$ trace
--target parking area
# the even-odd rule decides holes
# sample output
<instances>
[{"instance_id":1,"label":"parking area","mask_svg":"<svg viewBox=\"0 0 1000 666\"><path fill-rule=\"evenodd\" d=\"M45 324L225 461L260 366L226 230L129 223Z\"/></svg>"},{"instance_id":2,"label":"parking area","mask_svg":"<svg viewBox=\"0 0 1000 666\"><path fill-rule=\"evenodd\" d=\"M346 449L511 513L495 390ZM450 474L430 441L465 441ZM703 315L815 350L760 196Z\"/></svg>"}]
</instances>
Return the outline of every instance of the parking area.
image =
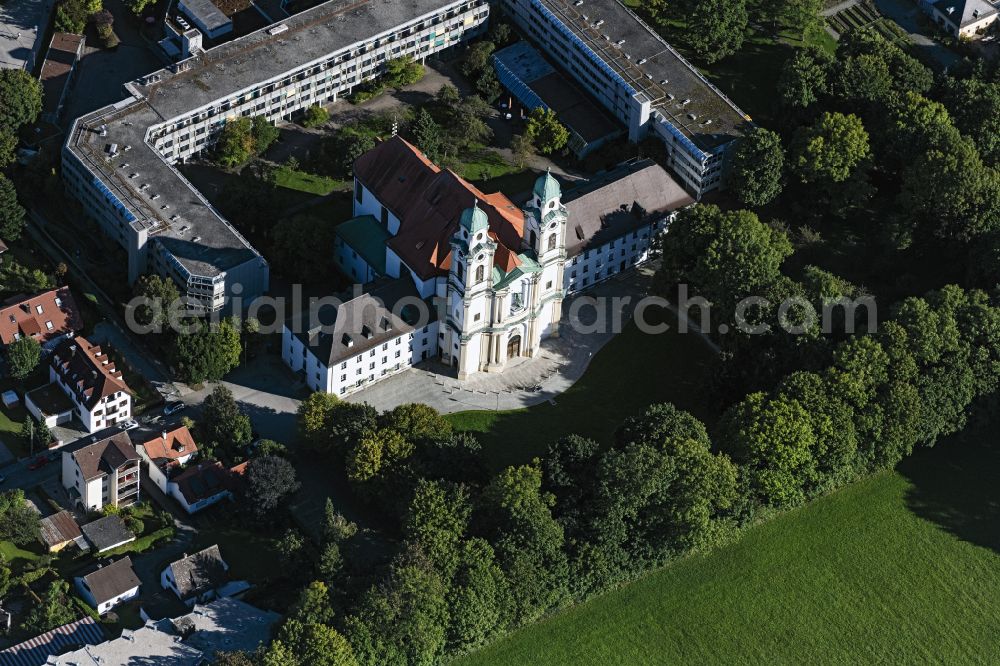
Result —
<instances>
[{"instance_id":1,"label":"parking area","mask_svg":"<svg viewBox=\"0 0 1000 666\"><path fill-rule=\"evenodd\" d=\"M123 84L152 72L166 64L159 59L139 31L137 22L122 0L104 0L103 7L114 14L114 29L121 41L116 49L100 49L88 43L77 74L77 79L63 116L66 122L109 104L121 101ZM19 0L1 6L19 5Z\"/></svg>"}]
</instances>

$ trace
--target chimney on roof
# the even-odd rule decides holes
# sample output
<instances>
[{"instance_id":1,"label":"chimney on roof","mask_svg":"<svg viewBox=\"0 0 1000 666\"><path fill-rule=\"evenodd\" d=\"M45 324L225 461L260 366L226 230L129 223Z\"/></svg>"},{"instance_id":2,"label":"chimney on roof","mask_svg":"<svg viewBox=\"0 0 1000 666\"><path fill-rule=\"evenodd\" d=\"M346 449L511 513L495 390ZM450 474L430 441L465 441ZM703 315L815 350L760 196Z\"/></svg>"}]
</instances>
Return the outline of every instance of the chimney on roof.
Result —
<instances>
[{"instance_id":1,"label":"chimney on roof","mask_svg":"<svg viewBox=\"0 0 1000 666\"><path fill-rule=\"evenodd\" d=\"M164 431L161 431L161 436L164 441L166 441L168 438L168 434L166 430L162 430Z\"/></svg>"}]
</instances>

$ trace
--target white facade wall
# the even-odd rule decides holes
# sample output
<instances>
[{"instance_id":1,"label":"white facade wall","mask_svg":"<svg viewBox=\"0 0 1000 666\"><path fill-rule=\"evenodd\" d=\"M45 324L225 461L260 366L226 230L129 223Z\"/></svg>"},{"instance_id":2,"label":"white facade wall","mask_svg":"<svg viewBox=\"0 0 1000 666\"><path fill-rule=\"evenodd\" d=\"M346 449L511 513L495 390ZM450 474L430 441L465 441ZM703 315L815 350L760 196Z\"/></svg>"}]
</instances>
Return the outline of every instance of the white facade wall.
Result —
<instances>
[{"instance_id":1,"label":"white facade wall","mask_svg":"<svg viewBox=\"0 0 1000 666\"><path fill-rule=\"evenodd\" d=\"M286 364L295 372L304 372L307 383L312 390L325 392L340 396L347 395L381 379L407 369L423 360L437 355L437 340L438 322L432 322L421 328L405 333L341 361L331 367L325 366L325 360L321 360L286 326L283 331L283 343L282 354Z\"/></svg>"},{"instance_id":2,"label":"white facade wall","mask_svg":"<svg viewBox=\"0 0 1000 666\"><path fill-rule=\"evenodd\" d=\"M147 139L168 162L184 160L210 146L226 122L242 116L264 116L273 121L291 118L296 113L314 104L329 104L358 84L377 78L388 60L408 56L422 62L426 57L455 45L479 33L488 19L489 9L487 4L473 5L463 12L457 11L465 0L460 0L430 16L417 18L377 36L338 48L323 58L224 98L216 100L150 129ZM450 12L456 12L452 18L442 18Z\"/></svg>"},{"instance_id":3,"label":"white facade wall","mask_svg":"<svg viewBox=\"0 0 1000 666\"><path fill-rule=\"evenodd\" d=\"M140 588L138 586L127 591L111 600L98 604L82 577L78 577L74 579L76 589L82 598L91 606L97 610L100 615L104 615L118 605L138 597Z\"/></svg>"},{"instance_id":4,"label":"white facade wall","mask_svg":"<svg viewBox=\"0 0 1000 666\"><path fill-rule=\"evenodd\" d=\"M612 240L596 248L587 250L575 256L567 261L564 274L564 290L569 294L584 290L597 283L631 268L648 260L656 237L666 229L668 219L663 219L649 226L644 226Z\"/></svg>"},{"instance_id":5,"label":"white facade wall","mask_svg":"<svg viewBox=\"0 0 1000 666\"><path fill-rule=\"evenodd\" d=\"M362 257L338 236L334 241L333 261L337 269L356 284L364 284L375 280L380 274Z\"/></svg>"},{"instance_id":6,"label":"white facade wall","mask_svg":"<svg viewBox=\"0 0 1000 666\"><path fill-rule=\"evenodd\" d=\"M92 433L125 421L131 418L131 396L126 392L120 391L101 399L92 409L88 409L84 404L79 401L75 392L66 384L55 368L50 367L50 381L57 384L75 405L75 414L83 424L88 433Z\"/></svg>"}]
</instances>

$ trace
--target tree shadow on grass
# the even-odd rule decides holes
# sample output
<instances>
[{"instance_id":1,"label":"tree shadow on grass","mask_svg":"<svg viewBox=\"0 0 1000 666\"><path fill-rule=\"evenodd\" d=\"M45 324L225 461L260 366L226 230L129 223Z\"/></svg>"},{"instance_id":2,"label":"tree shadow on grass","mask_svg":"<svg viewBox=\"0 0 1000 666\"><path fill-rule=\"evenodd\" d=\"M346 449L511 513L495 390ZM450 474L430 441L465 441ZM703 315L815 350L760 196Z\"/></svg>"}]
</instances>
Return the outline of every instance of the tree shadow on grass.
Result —
<instances>
[{"instance_id":1,"label":"tree shadow on grass","mask_svg":"<svg viewBox=\"0 0 1000 666\"><path fill-rule=\"evenodd\" d=\"M1000 552L1000 495L996 481L1000 475L1000 454L995 427L1000 418L994 416L989 422L970 425L965 432L941 441L932 449L917 452L898 466L898 471L914 484L906 496L908 508L917 515L938 525L943 529L961 539Z\"/></svg>"}]
</instances>

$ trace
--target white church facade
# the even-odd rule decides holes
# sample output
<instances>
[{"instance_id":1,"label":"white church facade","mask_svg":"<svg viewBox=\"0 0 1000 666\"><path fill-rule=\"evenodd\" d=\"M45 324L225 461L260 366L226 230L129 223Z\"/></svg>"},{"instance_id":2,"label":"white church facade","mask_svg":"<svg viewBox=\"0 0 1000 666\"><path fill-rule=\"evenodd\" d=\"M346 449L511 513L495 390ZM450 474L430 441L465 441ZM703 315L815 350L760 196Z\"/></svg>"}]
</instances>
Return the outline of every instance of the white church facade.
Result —
<instances>
[{"instance_id":1,"label":"white church facade","mask_svg":"<svg viewBox=\"0 0 1000 666\"><path fill-rule=\"evenodd\" d=\"M395 136L359 158L355 165L354 218L338 226L332 257L336 267L359 286L323 311L304 312L285 323L282 358L312 389L344 396L432 357L453 368L460 380L481 372L502 372L513 359L537 355L545 338L558 335L564 298L645 261L674 211L693 201L661 167L649 160L628 163L565 194L551 173L538 177L528 201L519 207L501 193L485 194L450 170L440 169L404 139Z\"/></svg>"}]
</instances>

